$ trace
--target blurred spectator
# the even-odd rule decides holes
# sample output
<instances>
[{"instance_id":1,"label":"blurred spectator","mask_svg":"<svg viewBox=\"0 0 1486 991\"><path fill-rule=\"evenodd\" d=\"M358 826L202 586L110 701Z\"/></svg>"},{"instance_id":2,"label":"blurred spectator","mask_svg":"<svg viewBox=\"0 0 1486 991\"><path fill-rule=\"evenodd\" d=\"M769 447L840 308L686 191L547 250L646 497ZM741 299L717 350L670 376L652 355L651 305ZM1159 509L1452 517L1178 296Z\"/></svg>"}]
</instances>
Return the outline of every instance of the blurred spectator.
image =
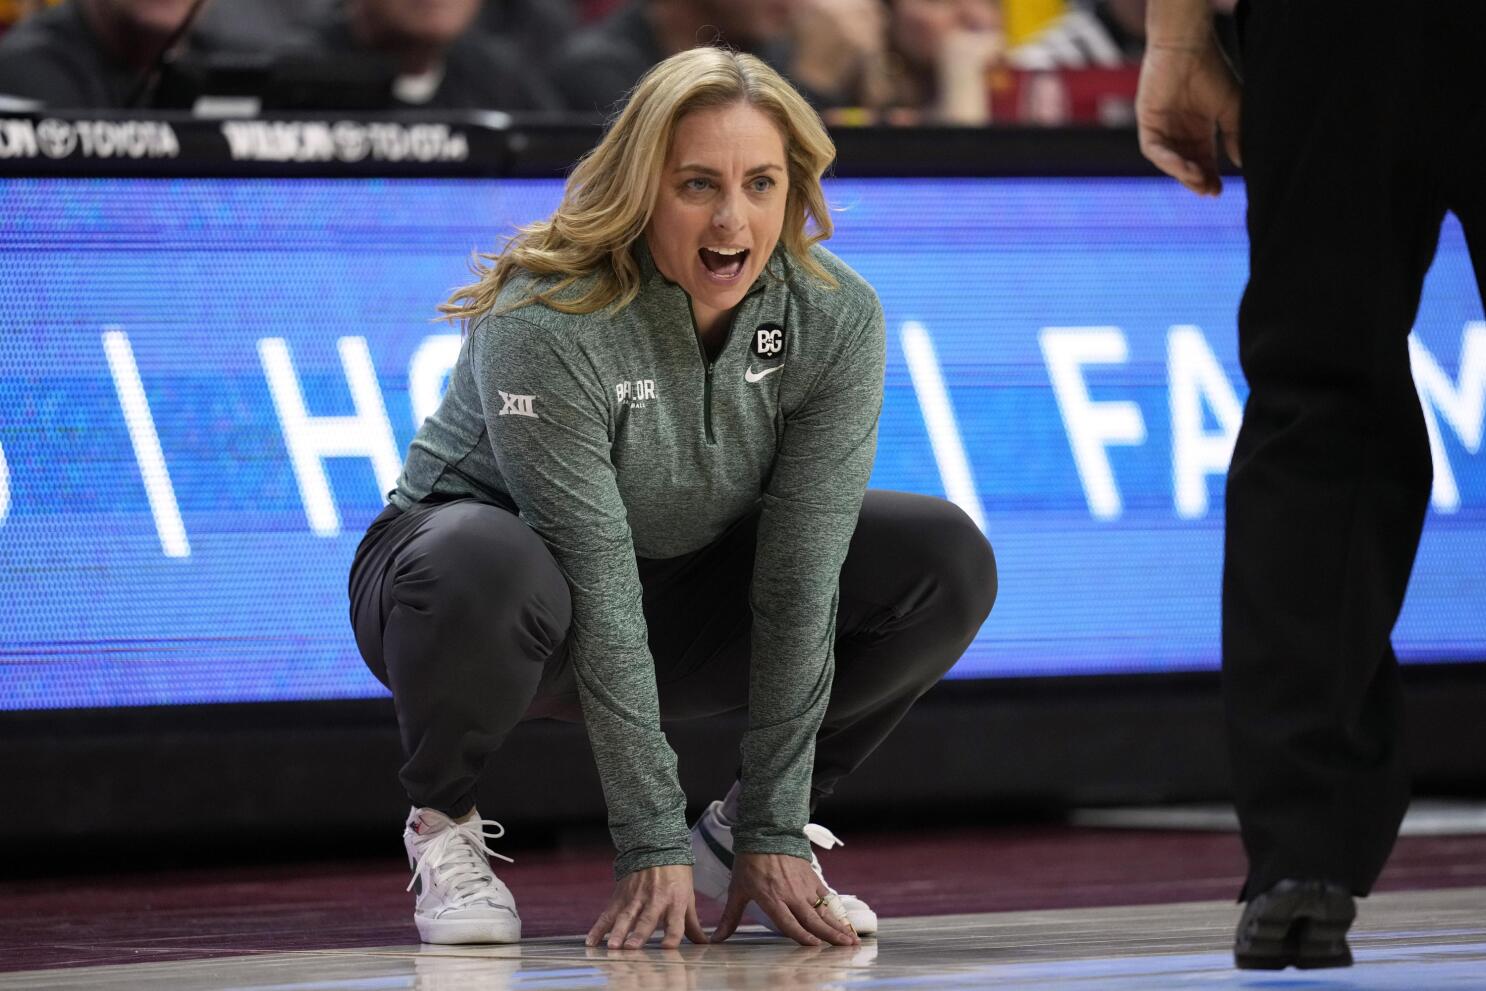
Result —
<instances>
[{"instance_id":1,"label":"blurred spectator","mask_svg":"<svg viewBox=\"0 0 1486 991\"><path fill-rule=\"evenodd\" d=\"M36 101L48 108L123 108L134 95L151 65L190 12L195 0L72 0L30 16L0 38L0 95Z\"/></svg>"},{"instance_id":2,"label":"blurred spectator","mask_svg":"<svg viewBox=\"0 0 1486 991\"><path fill-rule=\"evenodd\" d=\"M1079 0L1002 0L1002 11L1009 48L1021 44L1043 30L1052 22L1063 15L1069 3Z\"/></svg>"},{"instance_id":3,"label":"blurred spectator","mask_svg":"<svg viewBox=\"0 0 1486 991\"><path fill-rule=\"evenodd\" d=\"M1145 47L1146 0L1068 0L1061 13L1023 43L1012 47L1008 61L1013 67L1031 70L1076 69L1088 67L1110 68L1139 63ZM1226 53L1232 58L1236 48L1232 14L1237 0L1211 0L1215 29Z\"/></svg>"},{"instance_id":4,"label":"blurred spectator","mask_svg":"<svg viewBox=\"0 0 1486 991\"><path fill-rule=\"evenodd\" d=\"M803 0L791 6L791 32L793 44L789 68L792 80L818 107L879 107L891 104L893 97L888 61L888 12L882 0Z\"/></svg>"},{"instance_id":5,"label":"blurred spectator","mask_svg":"<svg viewBox=\"0 0 1486 991\"><path fill-rule=\"evenodd\" d=\"M27 16L44 6L41 0L0 0L0 36L3 36L6 31Z\"/></svg>"},{"instance_id":6,"label":"blurred spectator","mask_svg":"<svg viewBox=\"0 0 1486 991\"><path fill-rule=\"evenodd\" d=\"M552 111L562 107L549 83L512 44L473 29L483 0L346 0L342 8L333 12L316 30L317 46L330 52L374 54L392 62L399 74L394 84L394 108L465 109L492 109L512 111Z\"/></svg>"},{"instance_id":7,"label":"blurred spectator","mask_svg":"<svg viewBox=\"0 0 1486 991\"><path fill-rule=\"evenodd\" d=\"M889 0L884 84L888 120L905 124L924 123L983 124L990 121L990 73L1003 59L1005 48L1000 6L997 0Z\"/></svg>"},{"instance_id":8,"label":"blurred spectator","mask_svg":"<svg viewBox=\"0 0 1486 991\"><path fill-rule=\"evenodd\" d=\"M1087 0L1081 3L1069 3L1063 14L1027 41L1011 50L1009 60L1013 67L1030 70L1077 69L1088 67L1111 68L1139 61L1144 48L1145 0Z\"/></svg>"},{"instance_id":9,"label":"blurred spectator","mask_svg":"<svg viewBox=\"0 0 1486 991\"><path fill-rule=\"evenodd\" d=\"M306 45L312 42L314 27L324 21L334 6L335 0L215 0L202 13L193 29L193 37L197 45L213 51L244 52L263 52L296 44Z\"/></svg>"},{"instance_id":10,"label":"blurred spectator","mask_svg":"<svg viewBox=\"0 0 1486 991\"><path fill-rule=\"evenodd\" d=\"M1015 71L997 76L995 100L998 119L1014 118L1020 124L1058 125L1072 123L1098 123L1108 126L1132 126L1135 121L1135 100L1141 58L1145 45L1145 17L1147 0L1066 0L1060 13L1033 36L1010 49L1005 64ZM1236 0L1211 0L1215 30L1221 47L1235 64L1237 59L1236 35L1232 14Z\"/></svg>"},{"instance_id":11,"label":"blurred spectator","mask_svg":"<svg viewBox=\"0 0 1486 991\"><path fill-rule=\"evenodd\" d=\"M545 56L561 45L579 26L579 14L571 0L485 0L476 25L481 31L507 40L528 55Z\"/></svg>"},{"instance_id":12,"label":"blurred spectator","mask_svg":"<svg viewBox=\"0 0 1486 991\"><path fill-rule=\"evenodd\" d=\"M720 43L757 55L781 71L789 71L790 0L630 0L601 21L578 32L556 53L550 74L567 108L575 111L608 113L650 67L671 55L702 44Z\"/></svg>"},{"instance_id":13,"label":"blurred spectator","mask_svg":"<svg viewBox=\"0 0 1486 991\"><path fill-rule=\"evenodd\" d=\"M576 0L579 17L582 23L593 23L611 14L619 5L619 0Z\"/></svg>"}]
</instances>

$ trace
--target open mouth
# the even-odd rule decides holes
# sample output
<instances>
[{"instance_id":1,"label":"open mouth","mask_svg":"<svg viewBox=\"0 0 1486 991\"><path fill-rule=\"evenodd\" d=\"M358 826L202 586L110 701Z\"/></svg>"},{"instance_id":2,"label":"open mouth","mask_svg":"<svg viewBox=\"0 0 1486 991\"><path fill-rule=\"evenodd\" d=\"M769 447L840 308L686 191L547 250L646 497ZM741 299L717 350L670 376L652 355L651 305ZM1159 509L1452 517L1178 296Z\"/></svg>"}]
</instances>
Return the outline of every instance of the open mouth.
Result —
<instances>
[{"instance_id":1,"label":"open mouth","mask_svg":"<svg viewBox=\"0 0 1486 991\"><path fill-rule=\"evenodd\" d=\"M699 249L699 255L703 264L713 278L719 281L728 282L736 280L744 269L749 253L748 249L720 248L704 248Z\"/></svg>"}]
</instances>

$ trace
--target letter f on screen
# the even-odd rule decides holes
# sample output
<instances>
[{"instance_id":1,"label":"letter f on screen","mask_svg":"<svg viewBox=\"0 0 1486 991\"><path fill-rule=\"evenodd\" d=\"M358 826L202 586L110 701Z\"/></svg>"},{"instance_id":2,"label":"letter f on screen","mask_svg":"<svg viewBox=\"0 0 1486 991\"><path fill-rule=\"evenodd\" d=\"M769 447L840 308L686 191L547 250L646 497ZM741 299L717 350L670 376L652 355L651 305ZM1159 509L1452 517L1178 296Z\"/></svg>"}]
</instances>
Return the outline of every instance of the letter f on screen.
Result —
<instances>
[{"instance_id":1,"label":"letter f on screen","mask_svg":"<svg viewBox=\"0 0 1486 991\"><path fill-rule=\"evenodd\" d=\"M1140 445L1146 440L1146 429L1138 406L1132 400L1095 402L1089 394L1083 370L1086 365L1124 364L1128 359L1128 345L1119 327L1047 327L1040 332L1040 344L1091 514L1101 520L1115 520L1122 514L1122 502L1106 449L1112 445Z\"/></svg>"}]
</instances>

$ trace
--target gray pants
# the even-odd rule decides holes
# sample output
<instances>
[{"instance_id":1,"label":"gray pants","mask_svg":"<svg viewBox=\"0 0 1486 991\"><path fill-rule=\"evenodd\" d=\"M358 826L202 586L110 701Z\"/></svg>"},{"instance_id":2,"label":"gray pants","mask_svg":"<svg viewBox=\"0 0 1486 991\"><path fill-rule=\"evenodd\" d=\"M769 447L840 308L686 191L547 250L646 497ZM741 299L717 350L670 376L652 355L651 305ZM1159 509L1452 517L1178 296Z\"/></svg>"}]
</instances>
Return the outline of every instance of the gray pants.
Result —
<instances>
[{"instance_id":1,"label":"gray pants","mask_svg":"<svg viewBox=\"0 0 1486 991\"><path fill-rule=\"evenodd\" d=\"M419 503L403 513L390 506L372 523L355 556L350 575L351 619L359 649L370 670L391 690L407 759L399 776L413 804L458 816L473 808L476 782L485 762L520 720L543 717L582 721L577 691L565 644L571 611L567 583L541 539L507 509L472 499ZM811 809L882 742L915 701L959 659L990 612L998 588L991 545L962 511L939 498L869 490L841 573L835 672L829 706L818 734ZM756 515L741 519L711 545L679 558L637 560L662 715L666 719L699 718L747 708L750 647L749 595L758 520Z\"/></svg>"}]
</instances>

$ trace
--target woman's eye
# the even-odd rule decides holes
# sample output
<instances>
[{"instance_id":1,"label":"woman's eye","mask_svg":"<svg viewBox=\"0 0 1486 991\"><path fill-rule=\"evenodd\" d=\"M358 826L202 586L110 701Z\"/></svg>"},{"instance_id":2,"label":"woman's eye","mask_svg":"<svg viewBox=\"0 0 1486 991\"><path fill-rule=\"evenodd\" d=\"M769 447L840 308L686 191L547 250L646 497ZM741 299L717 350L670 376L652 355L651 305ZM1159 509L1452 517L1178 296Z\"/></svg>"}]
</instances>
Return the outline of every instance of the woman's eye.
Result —
<instances>
[{"instance_id":1,"label":"woman's eye","mask_svg":"<svg viewBox=\"0 0 1486 991\"><path fill-rule=\"evenodd\" d=\"M685 181L684 188L690 191L704 191L710 187L710 181L704 178L692 178Z\"/></svg>"},{"instance_id":2,"label":"woman's eye","mask_svg":"<svg viewBox=\"0 0 1486 991\"><path fill-rule=\"evenodd\" d=\"M753 188L755 192L763 193L768 191L774 187L775 182L772 178L761 176L755 179L753 183Z\"/></svg>"}]
</instances>

